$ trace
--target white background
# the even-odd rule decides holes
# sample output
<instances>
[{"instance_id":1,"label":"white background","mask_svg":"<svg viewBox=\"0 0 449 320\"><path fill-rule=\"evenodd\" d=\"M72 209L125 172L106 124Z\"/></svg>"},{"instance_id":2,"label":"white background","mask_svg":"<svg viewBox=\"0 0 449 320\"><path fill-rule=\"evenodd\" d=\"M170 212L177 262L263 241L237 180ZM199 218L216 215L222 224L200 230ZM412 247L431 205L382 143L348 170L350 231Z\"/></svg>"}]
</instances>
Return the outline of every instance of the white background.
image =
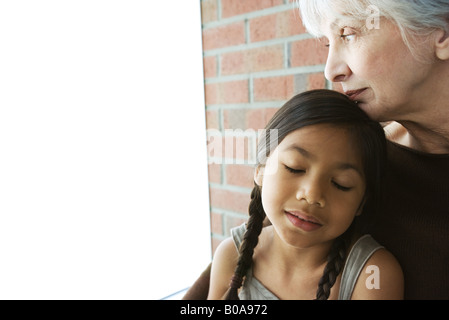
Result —
<instances>
[{"instance_id":1,"label":"white background","mask_svg":"<svg viewBox=\"0 0 449 320\"><path fill-rule=\"evenodd\" d=\"M202 69L200 1L171 1L101 0L10 1L0 0L0 299L159 299L190 285L210 261L210 234L207 180L207 160Z\"/></svg>"}]
</instances>

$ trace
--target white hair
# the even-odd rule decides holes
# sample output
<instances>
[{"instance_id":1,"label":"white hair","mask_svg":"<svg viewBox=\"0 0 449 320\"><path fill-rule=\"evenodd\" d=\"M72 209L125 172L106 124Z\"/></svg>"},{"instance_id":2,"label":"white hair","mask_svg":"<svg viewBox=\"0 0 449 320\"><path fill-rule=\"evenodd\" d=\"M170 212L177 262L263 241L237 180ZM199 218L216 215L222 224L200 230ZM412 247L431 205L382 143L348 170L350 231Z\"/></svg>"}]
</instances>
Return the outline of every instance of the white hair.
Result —
<instances>
[{"instance_id":1,"label":"white hair","mask_svg":"<svg viewBox=\"0 0 449 320\"><path fill-rule=\"evenodd\" d=\"M401 32L405 43L412 49L410 42L411 37L427 36L435 30L442 29L449 35L449 0L296 0L300 10L304 24L309 33L318 37L322 36L320 29L321 29L322 20L330 17L348 16L360 20L365 20L369 18L372 13L369 6L374 6L379 12L379 17L384 17L395 23Z\"/></svg>"}]
</instances>

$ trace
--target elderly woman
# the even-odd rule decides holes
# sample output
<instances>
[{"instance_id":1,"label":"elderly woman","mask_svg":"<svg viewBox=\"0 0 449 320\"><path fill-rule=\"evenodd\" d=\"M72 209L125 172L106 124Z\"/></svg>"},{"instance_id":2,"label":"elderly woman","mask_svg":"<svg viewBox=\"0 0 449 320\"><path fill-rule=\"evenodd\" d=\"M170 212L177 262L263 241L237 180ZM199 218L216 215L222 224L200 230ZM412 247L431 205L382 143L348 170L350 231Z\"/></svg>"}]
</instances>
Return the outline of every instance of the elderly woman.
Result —
<instances>
[{"instance_id":1,"label":"elderly woman","mask_svg":"<svg viewBox=\"0 0 449 320\"><path fill-rule=\"evenodd\" d=\"M449 299L449 0L338 0L299 0L302 17L308 31L318 37L322 37L329 50L325 74L330 81L341 83L344 92L352 99L372 118L381 122L391 122L385 128L389 141L389 170L385 192L384 208L369 230L374 237L393 252L403 268L405 279L405 299Z\"/></svg>"},{"instance_id":2,"label":"elderly woman","mask_svg":"<svg viewBox=\"0 0 449 320\"><path fill-rule=\"evenodd\" d=\"M372 118L380 122L388 123L385 128L389 142L388 148L389 163L383 210L377 214L376 220L367 222L369 232L396 256L403 269L405 280L405 299L449 299L449 0L298 0L304 24L310 33L320 38L329 51L325 72L326 78L333 82L341 83L344 92L352 99ZM207 287L208 275L207 270L184 298L203 298Z\"/></svg>"}]
</instances>

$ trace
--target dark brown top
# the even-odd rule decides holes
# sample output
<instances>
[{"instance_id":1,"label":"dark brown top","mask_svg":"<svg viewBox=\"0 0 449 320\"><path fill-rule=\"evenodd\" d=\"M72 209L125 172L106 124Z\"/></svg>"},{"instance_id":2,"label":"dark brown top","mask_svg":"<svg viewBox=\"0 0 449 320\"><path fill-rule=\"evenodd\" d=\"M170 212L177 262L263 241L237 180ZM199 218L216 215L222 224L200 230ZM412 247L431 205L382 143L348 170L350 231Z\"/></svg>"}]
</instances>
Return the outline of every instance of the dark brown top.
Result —
<instances>
[{"instance_id":1,"label":"dark brown top","mask_svg":"<svg viewBox=\"0 0 449 320\"><path fill-rule=\"evenodd\" d=\"M449 299L449 155L435 155L420 152L389 142L388 147L388 164L386 181L384 206L369 230L370 234L396 256L404 271L405 289L405 299Z\"/></svg>"}]
</instances>

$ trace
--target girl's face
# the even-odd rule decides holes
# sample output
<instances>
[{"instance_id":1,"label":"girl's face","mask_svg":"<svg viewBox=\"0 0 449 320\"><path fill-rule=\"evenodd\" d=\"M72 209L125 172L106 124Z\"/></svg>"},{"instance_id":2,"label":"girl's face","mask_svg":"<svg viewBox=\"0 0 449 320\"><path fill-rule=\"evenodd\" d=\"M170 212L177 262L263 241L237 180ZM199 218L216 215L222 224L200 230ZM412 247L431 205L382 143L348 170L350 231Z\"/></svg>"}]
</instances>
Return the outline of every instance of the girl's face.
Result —
<instances>
[{"instance_id":1,"label":"girl's face","mask_svg":"<svg viewBox=\"0 0 449 320\"><path fill-rule=\"evenodd\" d=\"M303 127L288 134L271 154L265 166L260 168L256 171L255 180L262 189L262 203L267 216L282 240L292 246L300 248L306 248L321 243L329 243L344 232L351 224L355 216L359 214L365 191L365 183L360 156L356 152L348 132L344 129L324 124Z\"/></svg>"},{"instance_id":2,"label":"girl's face","mask_svg":"<svg viewBox=\"0 0 449 320\"><path fill-rule=\"evenodd\" d=\"M321 28L329 47L329 51L325 71L325 75L328 80L341 83L343 91L352 99L358 101L361 108L373 119L379 121L412 121L419 118L419 114L425 107L436 81L435 71L438 67L437 63L428 62L434 58L430 38L420 39L414 55L406 45L397 26L388 20L381 18L378 29L366 27L366 21L358 21L348 17L341 20L329 18L325 19Z\"/></svg>"}]
</instances>

